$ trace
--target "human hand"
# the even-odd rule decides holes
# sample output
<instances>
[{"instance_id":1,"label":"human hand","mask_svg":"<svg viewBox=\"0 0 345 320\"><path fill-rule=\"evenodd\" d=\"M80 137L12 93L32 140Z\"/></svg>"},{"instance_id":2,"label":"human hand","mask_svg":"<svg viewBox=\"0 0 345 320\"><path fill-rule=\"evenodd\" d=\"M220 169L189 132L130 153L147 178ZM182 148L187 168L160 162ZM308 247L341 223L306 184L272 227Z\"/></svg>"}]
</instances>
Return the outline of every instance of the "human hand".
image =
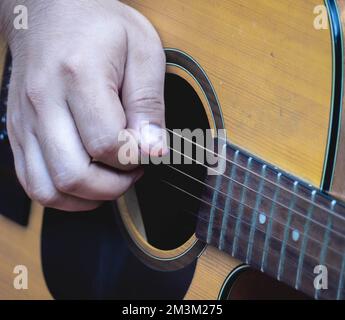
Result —
<instances>
[{"instance_id":1,"label":"human hand","mask_svg":"<svg viewBox=\"0 0 345 320\"><path fill-rule=\"evenodd\" d=\"M29 14L29 30L6 29L6 33L13 58L13 69L9 92L7 124L11 146L13 150L16 170L19 180L30 197L45 206L71 211L89 210L98 206L102 201L115 199L125 192L142 174L142 169L125 168L116 160L120 145L117 138L121 130L126 129L139 135L140 125L144 120L152 124L145 129L148 142L141 145L142 150L150 153L149 146L162 140L160 129L165 127L163 94L165 67L165 57L159 37L149 22L132 8L114 0L64 1L26 0ZM1 14L12 14L15 1L2 0Z\"/></svg>"}]
</instances>

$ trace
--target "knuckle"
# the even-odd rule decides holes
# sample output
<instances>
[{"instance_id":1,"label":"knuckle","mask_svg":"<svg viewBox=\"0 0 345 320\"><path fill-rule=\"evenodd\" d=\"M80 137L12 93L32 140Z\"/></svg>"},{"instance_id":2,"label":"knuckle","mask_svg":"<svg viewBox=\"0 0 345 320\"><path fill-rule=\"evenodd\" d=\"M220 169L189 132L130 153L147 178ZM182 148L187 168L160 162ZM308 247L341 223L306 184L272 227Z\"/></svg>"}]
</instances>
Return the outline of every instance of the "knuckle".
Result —
<instances>
[{"instance_id":1,"label":"knuckle","mask_svg":"<svg viewBox=\"0 0 345 320\"><path fill-rule=\"evenodd\" d=\"M61 64L61 71L63 75L63 76L68 77L74 80L78 80L79 76L83 70L85 70L87 66L87 62L85 60L85 55L78 54L74 54L64 60Z\"/></svg>"},{"instance_id":2,"label":"knuckle","mask_svg":"<svg viewBox=\"0 0 345 320\"><path fill-rule=\"evenodd\" d=\"M30 198L38 202L42 205L47 207L52 206L53 206L57 203L59 196L58 192L57 192L53 190L49 190L43 187L35 188L30 185L28 187L28 194Z\"/></svg>"},{"instance_id":3,"label":"knuckle","mask_svg":"<svg viewBox=\"0 0 345 320\"><path fill-rule=\"evenodd\" d=\"M72 193L79 189L83 185L85 181L85 177L82 175L80 171L76 172L75 172L69 171L71 172L66 172L58 174L54 177L53 178L54 183L56 188L61 192L68 194Z\"/></svg>"},{"instance_id":4,"label":"knuckle","mask_svg":"<svg viewBox=\"0 0 345 320\"><path fill-rule=\"evenodd\" d=\"M115 152L117 148L117 134L113 134L115 135L108 135L98 138L92 140L89 144L87 148L88 152L89 152L90 156L96 159L101 159L105 156Z\"/></svg>"},{"instance_id":5,"label":"knuckle","mask_svg":"<svg viewBox=\"0 0 345 320\"><path fill-rule=\"evenodd\" d=\"M132 96L130 103L131 107L135 113L142 113L146 114L149 113L156 114L162 116L164 112L164 103L162 94L156 90L151 88L145 88L136 91Z\"/></svg>"},{"instance_id":6,"label":"knuckle","mask_svg":"<svg viewBox=\"0 0 345 320\"><path fill-rule=\"evenodd\" d=\"M8 112L6 119L6 124L8 132L12 134L15 132L18 127L22 128L22 118L20 112Z\"/></svg>"},{"instance_id":7,"label":"knuckle","mask_svg":"<svg viewBox=\"0 0 345 320\"><path fill-rule=\"evenodd\" d=\"M157 45L153 44L150 48L150 50L146 51L142 49L138 49L137 54L137 62L141 65L153 67L156 69L154 70L160 70L162 75L163 75L166 68L165 66L166 64L166 57L163 49L161 45Z\"/></svg>"},{"instance_id":8,"label":"knuckle","mask_svg":"<svg viewBox=\"0 0 345 320\"><path fill-rule=\"evenodd\" d=\"M45 97L46 93L46 85L39 80L35 80L37 81L32 81L30 84L26 85L25 91L25 95L26 97L34 108L38 108L44 104Z\"/></svg>"}]
</instances>

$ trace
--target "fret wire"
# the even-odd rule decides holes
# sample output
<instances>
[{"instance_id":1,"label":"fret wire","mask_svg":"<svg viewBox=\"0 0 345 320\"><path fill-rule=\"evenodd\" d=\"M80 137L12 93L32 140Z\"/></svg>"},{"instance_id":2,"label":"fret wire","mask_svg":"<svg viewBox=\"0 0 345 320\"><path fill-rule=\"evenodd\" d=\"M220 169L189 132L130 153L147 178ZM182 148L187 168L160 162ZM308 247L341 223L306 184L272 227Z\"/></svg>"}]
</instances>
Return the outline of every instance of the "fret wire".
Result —
<instances>
[{"instance_id":1,"label":"fret wire","mask_svg":"<svg viewBox=\"0 0 345 320\"><path fill-rule=\"evenodd\" d=\"M210 207L212 205L206 201L187 191L165 180L159 180L162 182L179 191L186 194L191 197L197 200L202 202L208 206ZM198 219L203 221L204 222L208 223L208 220L198 216L197 214L192 214L197 217L198 217ZM281 242L283 240L271 235L271 238ZM307 257L313 259L317 260L317 257L312 256L308 254L306 254ZM286 245L295 250L299 249L289 244ZM249 222L243 219L242 222L249 226L250 226ZM224 213L224 210L218 207L216 207L216 211L217 210ZM229 214L229 218L230 217L237 219L237 216L233 215L234 214ZM242 203L241 203L236 199L232 199L236 202L241 205L246 205ZM339 272L339 269L331 267L329 268L332 269L337 272ZM262 232L265 232L257 228L255 229ZM336 250L335 253L337 253Z\"/></svg>"},{"instance_id":2,"label":"fret wire","mask_svg":"<svg viewBox=\"0 0 345 320\"><path fill-rule=\"evenodd\" d=\"M295 288L298 289L301 281L302 271L304 260L304 255L306 250L308 239L308 235L310 223L310 219L312 215L314 210L314 205L313 207L312 202L309 206L307 215L308 219L306 219L306 220L303 232L303 236L300 253L298 264L296 281L295 282ZM315 189L312 193L312 201L314 201L316 193Z\"/></svg>"},{"instance_id":3,"label":"fret wire","mask_svg":"<svg viewBox=\"0 0 345 320\"><path fill-rule=\"evenodd\" d=\"M167 128L166 129L167 131L178 136L183 139L188 141L193 144L201 148L210 153L214 153L214 151L210 150L199 144L174 132L174 131ZM315 206L321 209L326 211L342 220L345 220L345 217L342 216L336 212L333 212L326 208L316 203L314 203ZM249 170L239 164L227 159L220 154L216 155L228 162L246 171L248 171ZM310 203L310 200L300 195L297 195L297 197L309 203ZM280 186L283 190L289 193L293 193L292 191L287 188L283 187L285 186ZM199 163L199 164L217 172L216 170L201 163ZM251 174L255 175L260 178L260 175L253 171L250 171ZM266 178L265 180L271 184L276 185L274 182ZM167 147L173 151L179 152L182 155L187 156L174 149L170 147ZM224 144L227 145L227 141L223 139L219 138L217 139L223 140ZM259 163L261 160L258 159ZM230 148L235 149L230 146Z\"/></svg>"},{"instance_id":4,"label":"fret wire","mask_svg":"<svg viewBox=\"0 0 345 320\"><path fill-rule=\"evenodd\" d=\"M173 170L174 170L194 180L199 183L204 185L209 188L215 190L214 186L209 185L202 181L194 177L189 175L181 170L169 165L166 166ZM233 197L227 195L223 192L221 190L218 192L222 194L227 198L225 199L229 198L246 207L251 210L254 210L254 208L246 204L247 203L240 202L240 200ZM273 221L280 225L285 226L283 223L278 220L274 219L273 220L273 215L275 208L275 206L276 202L272 202L272 206L270 212L270 216L269 221L273 222ZM315 238L308 236L309 239L321 245L322 245L322 242L321 242ZM331 247L329 249L331 250L335 253L341 255L337 250ZM216 205L216 209L221 211L224 212L224 210L219 208ZM277 174L277 179L279 180L281 174ZM278 197L279 191L280 190L276 189L277 193ZM290 227L290 230L294 230L294 229ZM198 200L202 200L204 202L202 199L197 198ZM207 205L211 206L213 205L209 204ZM189 194L188 192L185 193ZM303 232L302 235L304 235Z\"/></svg>"},{"instance_id":5,"label":"fret wire","mask_svg":"<svg viewBox=\"0 0 345 320\"><path fill-rule=\"evenodd\" d=\"M330 228L332 227L332 218L329 214L327 225L329 227L325 230L325 231L323 244L321 249L320 258L320 265L324 265L324 263L326 259L327 252L327 248L329 243L329 230L328 228ZM315 289L315 298L317 299L320 293L320 290ZM333 209L336 203L336 201L332 201L332 209Z\"/></svg>"},{"instance_id":6,"label":"fret wire","mask_svg":"<svg viewBox=\"0 0 345 320\"><path fill-rule=\"evenodd\" d=\"M254 210L255 214L253 214L251 224L249 239L250 242L248 243L247 250L246 262L249 263L249 259L251 258L252 252L252 243L254 239L258 215L258 211L260 206L261 200L261 193L263 188L264 182L262 178L259 183L259 191L257 195L256 193L256 198ZM261 171L262 176L266 176L266 165L263 165Z\"/></svg>"},{"instance_id":7,"label":"fret wire","mask_svg":"<svg viewBox=\"0 0 345 320\"><path fill-rule=\"evenodd\" d=\"M284 271L285 252L286 246L287 241L289 236L289 230L291 222L292 217L292 213L291 211L295 205L296 199L294 195L293 198L290 204L289 208L287 221L285 225L284 232L283 240L281 249L279 263L278 269L278 273L277 277L279 281L281 276L281 275ZM298 184L297 180L294 184L294 192L297 192Z\"/></svg>"},{"instance_id":8,"label":"fret wire","mask_svg":"<svg viewBox=\"0 0 345 320\"><path fill-rule=\"evenodd\" d=\"M279 194L281 189L280 188L276 188L273 196L273 200L274 200L271 204L270 214L269 219L267 226L265 237L264 247L266 248L269 244L272 230L272 227L274 219L273 217L275 213L275 210L276 200ZM267 256L267 255L264 251L262 258L261 267L262 272L266 266ZM277 176L277 180L278 186L280 183L281 174L280 172Z\"/></svg>"},{"instance_id":9,"label":"fret wire","mask_svg":"<svg viewBox=\"0 0 345 320\"><path fill-rule=\"evenodd\" d=\"M204 203L208 206L212 205L208 202L183 189L165 180L161 180L161 182L162 182L177 190L186 194ZM192 215L197 217L204 222L208 223L208 219L200 218L197 214L193 213L192 214ZM332 266L330 266L329 269L333 270L333 271L337 272L341 271L339 269ZM297 250L299 249L289 244L286 245L293 249ZM307 257L311 259L316 259L316 257L306 254ZM274 236L270 237L278 241L282 240ZM247 222L248 221L243 220L242 221L242 222L249 226L251 225ZM220 210L219 211L224 213L224 212L221 208L217 207L216 206L216 210ZM228 215L237 220L237 216L233 215ZM263 232L263 231L257 228L256 230ZM264 247L260 247L261 250Z\"/></svg>"},{"instance_id":10,"label":"fret wire","mask_svg":"<svg viewBox=\"0 0 345 320\"><path fill-rule=\"evenodd\" d=\"M345 253L343 256L341 269L340 273L339 284L338 282L337 299L339 300L343 298L344 281L345 281L344 277L345 269Z\"/></svg>"},{"instance_id":11,"label":"fret wire","mask_svg":"<svg viewBox=\"0 0 345 320\"><path fill-rule=\"evenodd\" d=\"M219 249L223 250L225 238L225 232L228 221L228 213L230 209L231 201L232 199L229 197L227 197L225 202L224 211L226 214L223 215L222 222L222 227L220 235L219 245ZM232 194L233 190L233 181L229 179L228 184L227 194ZM237 168L236 166L232 166L231 171L231 178L235 179L236 170L237 172ZM237 158L239 154L239 151L236 151L234 156L234 160L237 161ZM224 231L223 229L224 226Z\"/></svg>"},{"instance_id":12,"label":"fret wire","mask_svg":"<svg viewBox=\"0 0 345 320\"><path fill-rule=\"evenodd\" d=\"M279 256L279 253L274 251L270 251L269 248L266 249L263 247L256 246L257 249L277 257ZM308 279L313 282L314 278L315 278L314 273L312 276L309 271L305 274L307 278ZM183 209L183 211L191 215L196 216L195 213L187 209ZM288 260L286 262L288 265L293 266L295 265L292 261ZM245 237L244 237L240 235L236 235L236 237L239 237L239 240L245 240ZM333 268L329 268L337 272L339 272L338 269ZM237 217L233 216L231 217L235 218ZM273 273L272 276L274 277ZM218 209L216 210L221 210L219 209ZM210 205L209 203L208 205ZM206 221L205 219L204 221ZM247 223L246 221L245 223Z\"/></svg>"},{"instance_id":13,"label":"fret wire","mask_svg":"<svg viewBox=\"0 0 345 320\"><path fill-rule=\"evenodd\" d=\"M212 201L212 205L210 215L210 221L208 227L208 232L207 234L208 240L212 238L213 229L213 225L215 216L215 211L214 209L218 199L218 197L222 182L222 175L218 175L216 179L216 188L214 194L213 192ZM221 165L224 166L225 164L225 168L223 166L222 170L223 169L222 171L226 168L226 164L225 161L222 161Z\"/></svg>"},{"instance_id":14,"label":"fret wire","mask_svg":"<svg viewBox=\"0 0 345 320\"><path fill-rule=\"evenodd\" d=\"M209 167L202 163L184 154L177 150L175 150L169 147L172 151L176 152L192 160L196 163L214 171L217 172L216 170L210 167ZM249 187L238 181L234 180L233 180L235 183L255 193L257 193L257 191ZM312 222L318 225L323 228L327 227L326 226L319 222L313 219L311 219ZM345 236L335 230L331 230L332 233L336 234L340 237L344 239L345 239ZM281 207L289 210L289 207L277 201L275 201L277 205L281 206ZM291 210L299 216L305 218L305 215L295 210ZM274 201L271 198L263 194L262 193L262 197L263 197L270 201ZM323 210L330 211L325 208L318 206L315 202L315 207L319 207ZM222 176L227 178L227 179L231 180L231 178L230 177L226 175L222 175ZM284 187L280 189L284 190ZM345 217L341 219L345 220ZM336 215L334 214L334 216L338 216ZM310 201L307 202L310 203ZM282 173L277 173L280 174Z\"/></svg>"},{"instance_id":15,"label":"fret wire","mask_svg":"<svg viewBox=\"0 0 345 320\"><path fill-rule=\"evenodd\" d=\"M235 234L241 231L241 227L242 216L244 211L244 206L241 206L239 211L237 215L237 218L235 228ZM241 198L240 202L243 203L245 203L246 199L246 192L247 190L242 189L241 192ZM236 251L237 247L237 239L234 239L233 244L232 251L232 255L234 255ZM244 180L244 184L246 185L248 184L249 174L250 173L246 172ZM247 167L251 167L252 160L251 156L249 159L248 157Z\"/></svg>"}]
</instances>

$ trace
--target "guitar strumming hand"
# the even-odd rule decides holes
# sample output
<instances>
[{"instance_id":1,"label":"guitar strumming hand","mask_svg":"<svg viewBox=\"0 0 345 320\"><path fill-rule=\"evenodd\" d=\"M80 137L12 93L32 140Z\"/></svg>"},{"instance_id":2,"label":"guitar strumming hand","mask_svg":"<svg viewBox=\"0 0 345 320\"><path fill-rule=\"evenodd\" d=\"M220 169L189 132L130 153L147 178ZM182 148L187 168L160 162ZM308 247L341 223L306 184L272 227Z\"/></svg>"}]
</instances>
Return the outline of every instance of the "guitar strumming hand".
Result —
<instances>
[{"instance_id":1,"label":"guitar strumming hand","mask_svg":"<svg viewBox=\"0 0 345 320\"><path fill-rule=\"evenodd\" d=\"M141 141L141 150L150 153L150 143L161 143L160 128L165 128L163 92L165 68L165 57L160 39L148 20L132 8L114 0L88 1L57 1L31 0L25 1L29 17L28 30L16 30L13 25L13 9L20 2L1 0L0 5L0 26L8 41L13 59L13 71L10 85L8 105L8 132L15 159L16 172L23 187L30 197L43 205L69 211L80 211L93 209L103 201L115 199L125 192L142 174L142 170L133 166L124 167L116 160L119 147L117 139L119 132L124 129L131 129L140 136L139 127L142 121L148 121L151 125L147 127L149 139Z\"/></svg>"},{"instance_id":2,"label":"guitar strumming hand","mask_svg":"<svg viewBox=\"0 0 345 320\"><path fill-rule=\"evenodd\" d=\"M10 219L0 217L0 246L3 259L0 265L0 298L86 298L119 297L124 299L171 298L178 299L289 298L300 292L317 299L345 299L345 161L344 48L345 4L343 0L326 0L324 10L329 23L327 29L315 27L315 9L320 8L318 0L296 1L292 7L289 0L237 0L199 1L123 0L131 9L113 1L25 1L29 9L29 30L9 30L13 6L20 1L0 0L1 20L14 56L14 67L11 87L9 127L16 121L15 131L10 131L12 146L14 134L27 139L27 127L37 135L49 118L49 137L56 138L58 132L64 139L56 165L68 165L68 169L77 169L66 155L66 147L77 137L86 158L98 160L97 170L108 170L99 163L114 165L115 155L99 159L86 150L83 133L75 116L78 105L74 97L93 99L83 114L88 121L87 132L95 133L100 121L118 125L118 119L103 118L107 108L100 104L102 69L97 63L124 52L123 80L117 87L122 105L111 110L123 110L127 129L133 129L132 116L127 107L125 89L129 73L134 84L152 74L156 81L165 68L160 63L161 44L151 25L131 8L135 8L153 23L164 45L166 57L165 106L168 131L173 128L226 129L228 137L220 163L225 173L207 176L208 166L197 160L185 166L168 165L147 167L144 177L122 197L90 214L67 215L56 210L33 205L27 227L20 228ZM0 111L5 109L11 68L10 54L5 60L5 43L0 40L0 72L5 71L1 81ZM26 292L15 290L10 281L13 265L27 265L34 286ZM162 120L163 104L159 93L158 108L141 98L143 108L130 109L152 121L150 110ZM62 109L72 113L66 117L78 134L66 132L57 115ZM55 189L70 198L74 191L52 179L48 166L48 176ZM36 142L43 157L54 145L54 138ZM148 58L140 64L130 64L131 47ZM56 87L66 94L64 108L53 108L50 104L59 102ZM124 47L120 31L123 25L129 39L134 46ZM92 176L94 187L100 189L103 182ZM25 158L25 170L37 162ZM209 151L189 139L203 154ZM35 154L25 142L24 154ZM122 193L108 185L112 196ZM172 156L180 152L173 144ZM12 208L7 208L6 216L11 218ZM15 93L19 96L17 105L13 104ZM2 144L8 149L7 134ZM11 161L0 152L4 162ZM1 181L7 189L6 176ZM162 78L156 88L162 89ZM32 95L38 87L40 95ZM8 173L5 165L0 171ZM134 167L120 167L127 171ZM89 82L81 84L81 78Z\"/></svg>"}]
</instances>

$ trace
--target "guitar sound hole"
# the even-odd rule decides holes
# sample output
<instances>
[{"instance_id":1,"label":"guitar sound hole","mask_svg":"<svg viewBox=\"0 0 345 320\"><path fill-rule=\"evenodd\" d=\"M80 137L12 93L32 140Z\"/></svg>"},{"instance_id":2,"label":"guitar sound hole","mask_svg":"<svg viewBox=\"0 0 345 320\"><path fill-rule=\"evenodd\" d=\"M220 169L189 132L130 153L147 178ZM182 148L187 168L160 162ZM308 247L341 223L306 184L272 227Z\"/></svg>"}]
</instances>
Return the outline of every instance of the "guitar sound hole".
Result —
<instances>
[{"instance_id":1,"label":"guitar sound hole","mask_svg":"<svg viewBox=\"0 0 345 320\"><path fill-rule=\"evenodd\" d=\"M148 243L157 248L163 250L170 250L175 249L184 244L194 234L196 227L197 217L200 201L170 186L162 181L164 180L199 197L202 195L203 185L186 176L187 175L192 176L199 180L204 181L207 169L203 166L194 164L177 165L173 164L172 166L186 173L186 175L177 172L165 165L149 165L145 167L145 175L135 186L145 228ZM166 121L168 129L183 129L187 128L193 131L194 129L199 128L204 130L209 128L208 118L205 112L204 107L198 95L187 81L177 75L171 74L167 74L165 84Z\"/></svg>"}]
</instances>

